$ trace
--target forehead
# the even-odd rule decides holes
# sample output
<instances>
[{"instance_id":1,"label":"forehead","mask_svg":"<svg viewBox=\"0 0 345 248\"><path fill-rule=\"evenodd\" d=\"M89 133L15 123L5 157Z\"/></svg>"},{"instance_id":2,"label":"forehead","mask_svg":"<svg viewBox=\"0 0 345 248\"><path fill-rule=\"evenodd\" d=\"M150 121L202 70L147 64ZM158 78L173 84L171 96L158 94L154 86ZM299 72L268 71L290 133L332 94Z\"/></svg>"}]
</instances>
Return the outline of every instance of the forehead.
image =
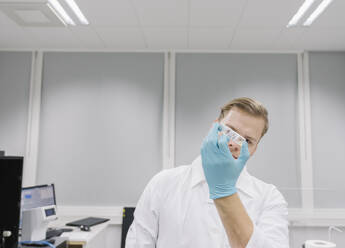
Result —
<instances>
[{"instance_id":1,"label":"forehead","mask_svg":"<svg viewBox=\"0 0 345 248\"><path fill-rule=\"evenodd\" d=\"M245 137L250 137L256 139L256 141L259 141L261 137L262 132L264 128L265 122L263 118L257 117L243 111L235 107L230 110L224 118L223 121L226 125L233 127L239 134Z\"/></svg>"}]
</instances>

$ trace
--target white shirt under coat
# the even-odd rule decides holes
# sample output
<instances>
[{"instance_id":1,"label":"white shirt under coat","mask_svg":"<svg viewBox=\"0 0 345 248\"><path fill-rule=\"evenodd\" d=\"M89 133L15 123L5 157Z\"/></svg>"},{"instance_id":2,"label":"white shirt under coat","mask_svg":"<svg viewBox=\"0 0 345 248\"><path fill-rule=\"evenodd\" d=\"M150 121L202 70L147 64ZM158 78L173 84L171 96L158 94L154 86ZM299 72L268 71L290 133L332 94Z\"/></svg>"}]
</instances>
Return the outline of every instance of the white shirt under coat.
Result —
<instances>
[{"instance_id":1,"label":"white shirt under coat","mask_svg":"<svg viewBox=\"0 0 345 248\"><path fill-rule=\"evenodd\" d=\"M134 220L128 232L126 242L126 248L221 248L230 247L226 233L213 201L209 197L209 191L202 167L200 155L190 166L180 166L172 169L164 170L153 177L146 187L139 200L134 215ZM265 183L249 174L245 167L237 181L238 194L254 225L254 231L246 248L285 248L289 247L287 212L287 204L280 192L273 185Z\"/></svg>"}]
</instances>

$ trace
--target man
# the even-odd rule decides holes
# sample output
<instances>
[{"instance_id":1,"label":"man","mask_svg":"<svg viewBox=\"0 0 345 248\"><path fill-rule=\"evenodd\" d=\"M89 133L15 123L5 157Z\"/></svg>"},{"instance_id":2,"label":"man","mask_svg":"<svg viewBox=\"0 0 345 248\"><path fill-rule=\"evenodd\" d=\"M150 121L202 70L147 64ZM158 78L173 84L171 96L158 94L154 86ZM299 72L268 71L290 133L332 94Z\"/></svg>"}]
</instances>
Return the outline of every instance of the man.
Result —
<instances>
[{"instance_id":1,"label":"man","mask_svg":"<svg viewBox=\"0 0 345 248\"><path fill-rule=\"evenodd\" d=\"M249 174L245 167L246 162L255 152L261 138L268 131L268 123L267 112L261 103L249 98L239 98L231 101L222 108L219 118L213 125L209 133L202 143L201 156L194 160L191 166L181 166L158 173L149 183L145 189L136 207L134 220L128 232L126 243L126 248L208 248L227 247L238 248L242 247L253 248L289 248L288 240L287 204L280 192L273 185L267 184ZM241 147L222 133L222 125L228 126L246 139Z\"/></svg>"}]
</instances>

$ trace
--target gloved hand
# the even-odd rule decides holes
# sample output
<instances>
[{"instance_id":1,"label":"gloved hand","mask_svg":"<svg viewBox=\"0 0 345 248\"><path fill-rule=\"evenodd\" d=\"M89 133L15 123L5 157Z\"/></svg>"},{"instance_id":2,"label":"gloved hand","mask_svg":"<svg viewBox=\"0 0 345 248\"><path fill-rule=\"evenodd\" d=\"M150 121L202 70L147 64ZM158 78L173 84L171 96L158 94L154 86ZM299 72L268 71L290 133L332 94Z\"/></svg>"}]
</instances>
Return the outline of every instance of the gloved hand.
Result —
<instances>
[{"instance_id":1,"label":"gloved hand","mask_svg":"<svg viewBox=\"0 0 345 248\"><path fill-rule=\"evenodd\" d=\"M236 183L246 163L250 156L248 149L248 145L246 141L242 144L240 156L236 160L232 155L228 147L229 137L223 134L219 136L221 129L220 123L216 122L204 140L202 145L201 152L202 164L207 183L209 187L210 197L211 199L215 199L229 196L237 192Z\"/></svg>"}]
</instances>

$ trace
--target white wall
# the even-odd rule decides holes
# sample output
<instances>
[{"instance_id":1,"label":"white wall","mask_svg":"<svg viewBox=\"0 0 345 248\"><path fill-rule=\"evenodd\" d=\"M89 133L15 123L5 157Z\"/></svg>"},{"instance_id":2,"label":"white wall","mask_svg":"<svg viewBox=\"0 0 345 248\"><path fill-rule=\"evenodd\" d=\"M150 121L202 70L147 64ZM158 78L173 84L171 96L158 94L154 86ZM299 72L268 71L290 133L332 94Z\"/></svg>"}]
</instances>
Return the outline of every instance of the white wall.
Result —
<instances>
[{"instance_id":1,"label":"white wall","mask_svg":"<svg viewBox=\"0 0 345 248\"><path fill-rule=\"evenodd\" d=\"M143 157L148 156L146 161L154 159L154 163L142 163L138 173L129 180L127 176L135 170L137 156L117 163L115 168L112 163L96 160L106 154L110 162L115 151L123 148L111 138L117 135L123 137L138 125L126 126L125 116L121 116L121 123L117 123L116 115L129 105L121 105L132 97L144 100L146 110L151 111L153 129L160 128L163 109L163 54L130 54L114 55L87 53L47 53L45 57L42 96L41 134L39 156L38 183L56 182L58 203L86 205L134 205L145 184L153 174L161 169L161 129L155 133L149 126L146 135L155 137L150 146L145 147L140 143L143 149L156 148L150 151L143 150ZM268 107L273 116L271 131L263 141L262 147L272 147L272 144L286 140L279 133L281 125L290 131L292 136L287 138L288 150L283 156L292 155L284 167L288 176L280 181L274 182L276 173L266 173L268 169L263 159L269 151L258 151L260 163L252 165L252 173L256 176L255 168L265 168L259 177L271 180L283 189L292 206L300 207L299 164L293 162L296 158L294 143L296 142L296 120L293 112L296 107L296 55L222 55L212 56L181 54L177 56L176 134L177 164L189 162L190 158L179 149L188 135L187 129L196 128L199 137L189 137L194 141L185 146L195 155L198 151L197 144L208 127L207 120L217 114L215 110L228 100L228 94L222 94L219 100L206 104L195 97L201 89L202 98L207 100L207 93L211 92L215 100L217 91L210 91L217 84L223 89L236 88L236 93L230 96L238 96L253 89L251 83L261 78L261 82L266 88L255 88L260 98ZM345 53L310 53L310 74L313 164L314 168L314 188L309 190L315 191L315 207L330 208L344 208L343 160L344 134L342 129L344 125L345 63ZM0 117L3 123L0 127L0 147L12 154L25 154L25 147L30 71L30 53L0 52ZM306 239L326 239L327 227L290 227L291 247L298 247ZM189 119L188 114L199 107L201 103L206 110L198 118L204 122L196 127L192 125L196 117ZM274 103L283 98L282 105L286 119L279 119L279 108ZM344 234L333 234L338 246L345 246ZM140 112L135 120L140 124L147 116ZM96 177L96 185L88 182L90 177ZM113 133L109 130L120 130L125 126L125 132ZM120 233L117 225L112 232L115 236ZM218 78L211 84L207 84L207 79ZM296 193L289 196L289 186L292 192L297 188ZM244 89L235 82L244 82ZM132 154L128 149L121 156ZM133 82L133 88L128 88L128 82ZM140 105L138 100L130 109ZM329 146L329 136L334 147ZM98 168L102 168L102 174L98 174ZM84 187L90 187L91 191L86 191ZM131 141L124 141L125 147ZM251 91L251 96L255 96L255 91ZM86 192L83 196L78 192ZM113 67L117 62L119 66Z\"/></svg>"},{"instance_id":2,"label":"white wall","mask_svg":"<svg viewBox=\"0 0 345 248\"><path fill-rule=\"evenodd\" d=\"M59 204L68 205L95 205L99 206L124 205L135 205L142 190L152 176L161 170L162 152L163 76L164 54L108 53L46 53L44 57L42 93L41 122L37 182L41 184L53 182L56 184L57 200Z\"/></svg>"},{"instance_id":3,"label":"white wall","mask_svg":"<svg viewBox=\"0 0 345 248\"><path fill-rule=\"evenodd\" d=\"M313 176L314 182L315 208L345 208L345 185L344 181L345 169L345 133L344 129L345 125L345 53L313 52L310 55L311 104L313 162L314 172Z\"/></svg>"},{"instance_id":4,"label":"white wall","mask_svg":"<svg viewBox=\"0 0 345 248\"><path fill-rule=\"evenodd\" d=\"M0 150L5 150L7 155L17 155L24 156L25 152L26 138L28 118L28 109L29 95L30 79L31 57L31 52L0 52L0 130Z\"/></svg>"}]
</instances>

